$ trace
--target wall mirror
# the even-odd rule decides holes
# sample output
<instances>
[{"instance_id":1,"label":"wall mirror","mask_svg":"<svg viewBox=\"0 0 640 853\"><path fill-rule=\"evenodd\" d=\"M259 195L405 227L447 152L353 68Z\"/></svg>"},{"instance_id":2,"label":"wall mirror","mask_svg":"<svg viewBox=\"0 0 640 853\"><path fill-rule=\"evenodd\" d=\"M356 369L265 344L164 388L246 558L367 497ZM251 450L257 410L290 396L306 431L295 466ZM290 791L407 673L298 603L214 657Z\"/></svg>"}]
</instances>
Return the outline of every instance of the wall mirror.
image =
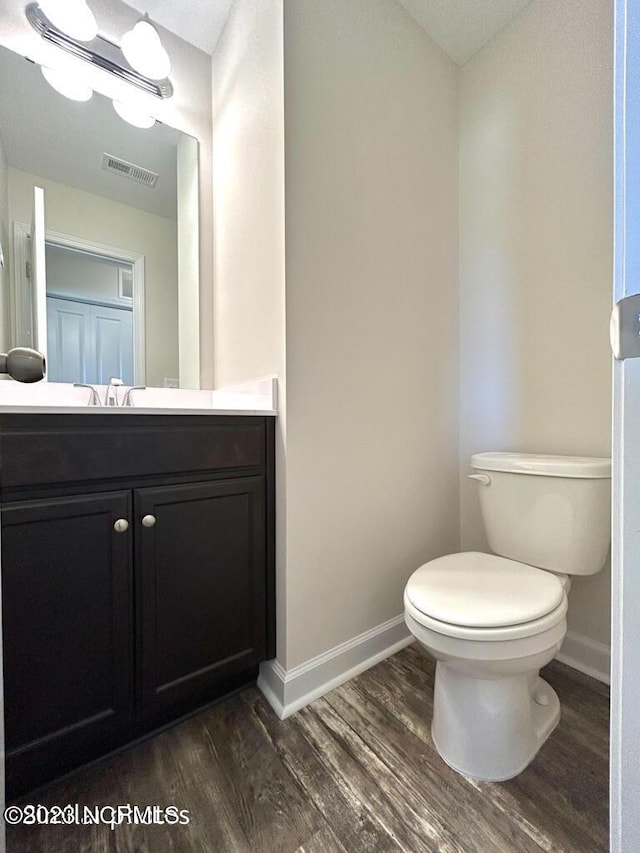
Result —
<instances>
[{"instance_id":1,"label":"wall mirror","mask_svg":"<svg viewBox=\"0 0 640 853\"><path fill-rule=\"evenodd\" d=\"M2 351L12 346L32 346L46 353L49 381L105 384L114 375L128 385L199 388L198 307L198 141L162 123L142 130L125 122L114 110L111 100L95 92L88 102L73 102L47 84L39 66L0 46L0 235L5 265L2 271L3 327ZM179 328L192 338L179 341Z\"/></svg>"}]
</instances>

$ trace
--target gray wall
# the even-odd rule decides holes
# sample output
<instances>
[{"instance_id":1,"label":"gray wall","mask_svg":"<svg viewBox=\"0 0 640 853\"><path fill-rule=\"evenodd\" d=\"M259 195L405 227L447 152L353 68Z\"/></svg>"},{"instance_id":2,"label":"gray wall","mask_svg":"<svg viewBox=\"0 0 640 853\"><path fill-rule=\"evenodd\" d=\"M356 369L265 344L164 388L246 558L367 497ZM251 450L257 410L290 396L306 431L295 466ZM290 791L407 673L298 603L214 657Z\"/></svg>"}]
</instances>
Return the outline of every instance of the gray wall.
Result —
<instances>
[{"instance_id":1,"label":"gray wall","mask_svg":"<svg viewBox=\"0 0 640 853\"><path fill-rule=\"evenodd\" d=\"M397 3L386 0L285 0L286 330L287 388L287 670L402 613L402 594L407 578L422 562L458 549L457 67Z\"/></svg>"}]
</instances>

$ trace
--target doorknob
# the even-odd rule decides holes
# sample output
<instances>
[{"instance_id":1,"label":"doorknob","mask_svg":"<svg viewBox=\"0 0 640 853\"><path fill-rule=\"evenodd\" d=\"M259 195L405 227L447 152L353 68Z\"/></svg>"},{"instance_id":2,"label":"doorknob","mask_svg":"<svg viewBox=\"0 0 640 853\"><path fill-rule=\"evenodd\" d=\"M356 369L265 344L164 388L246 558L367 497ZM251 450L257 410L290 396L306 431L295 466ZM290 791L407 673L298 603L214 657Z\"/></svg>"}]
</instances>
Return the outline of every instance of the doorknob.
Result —
<instances>
[{"instance_id":1,"label":"doorknob","mask_svg":"<svg viewBox=\"0 0 640 853\"><path fill-rule=\"evenodd\" d=\"M122 533L127 531L129 527L129 523L128 520L122 518L116 520L114 524L114 530L119 533Z\"/></svg>"},{"instance_id":2,"label":"doorknob","mask_svg":"<svg viewBox=\"0 0 640 853\"><path fill-rule=\"evenodd\" d=\"M156 523L156 516L149 514L142 517L142 525L147 528L152 528Z\"/></svg>"}]
</instances>

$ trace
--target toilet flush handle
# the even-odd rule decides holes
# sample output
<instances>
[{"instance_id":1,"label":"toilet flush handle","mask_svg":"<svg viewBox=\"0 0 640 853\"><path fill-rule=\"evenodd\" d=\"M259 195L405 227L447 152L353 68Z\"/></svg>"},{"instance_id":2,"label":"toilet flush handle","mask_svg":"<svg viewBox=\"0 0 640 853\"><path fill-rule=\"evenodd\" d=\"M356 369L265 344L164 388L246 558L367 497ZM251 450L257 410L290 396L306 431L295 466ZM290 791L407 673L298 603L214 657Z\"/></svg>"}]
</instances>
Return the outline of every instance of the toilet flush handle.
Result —
<instances>
[{"instance_id":1,"label":"toilet flush handle","mask_svg":"<svg viewBox=\"0 0 640 853\"><path fill-rule=\"evenodd\" d=\"M468 478L477 481L483 485L487 486L491 484L491 479L489 475L485 474L472 474L467 476Z\"/></svg>"}]
</instances>

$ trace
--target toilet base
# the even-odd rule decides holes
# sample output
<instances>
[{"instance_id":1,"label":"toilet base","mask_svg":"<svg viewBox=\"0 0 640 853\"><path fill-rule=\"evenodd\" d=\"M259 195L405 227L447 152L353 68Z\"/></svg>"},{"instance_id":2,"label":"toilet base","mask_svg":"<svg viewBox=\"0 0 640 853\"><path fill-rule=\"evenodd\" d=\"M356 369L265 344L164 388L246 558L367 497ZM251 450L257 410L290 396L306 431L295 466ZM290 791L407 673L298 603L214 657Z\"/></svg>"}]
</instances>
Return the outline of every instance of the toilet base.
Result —
<instances>
[{"instance_id":1,"label":"toilet base","mask_svg":"<svg viewBox=\"0 0 640 853\"><path fill-rule=\"evenodd\" d=\"M491 679L479 679L451 668L441 661L437 661L434 692L434 710L431 730L435 747L442 758L452 769L464 775L483 781L504 781L518 775L527 767L560 721L560 703L556 693L536 672Z\"/></svg>"}]
</instances>

